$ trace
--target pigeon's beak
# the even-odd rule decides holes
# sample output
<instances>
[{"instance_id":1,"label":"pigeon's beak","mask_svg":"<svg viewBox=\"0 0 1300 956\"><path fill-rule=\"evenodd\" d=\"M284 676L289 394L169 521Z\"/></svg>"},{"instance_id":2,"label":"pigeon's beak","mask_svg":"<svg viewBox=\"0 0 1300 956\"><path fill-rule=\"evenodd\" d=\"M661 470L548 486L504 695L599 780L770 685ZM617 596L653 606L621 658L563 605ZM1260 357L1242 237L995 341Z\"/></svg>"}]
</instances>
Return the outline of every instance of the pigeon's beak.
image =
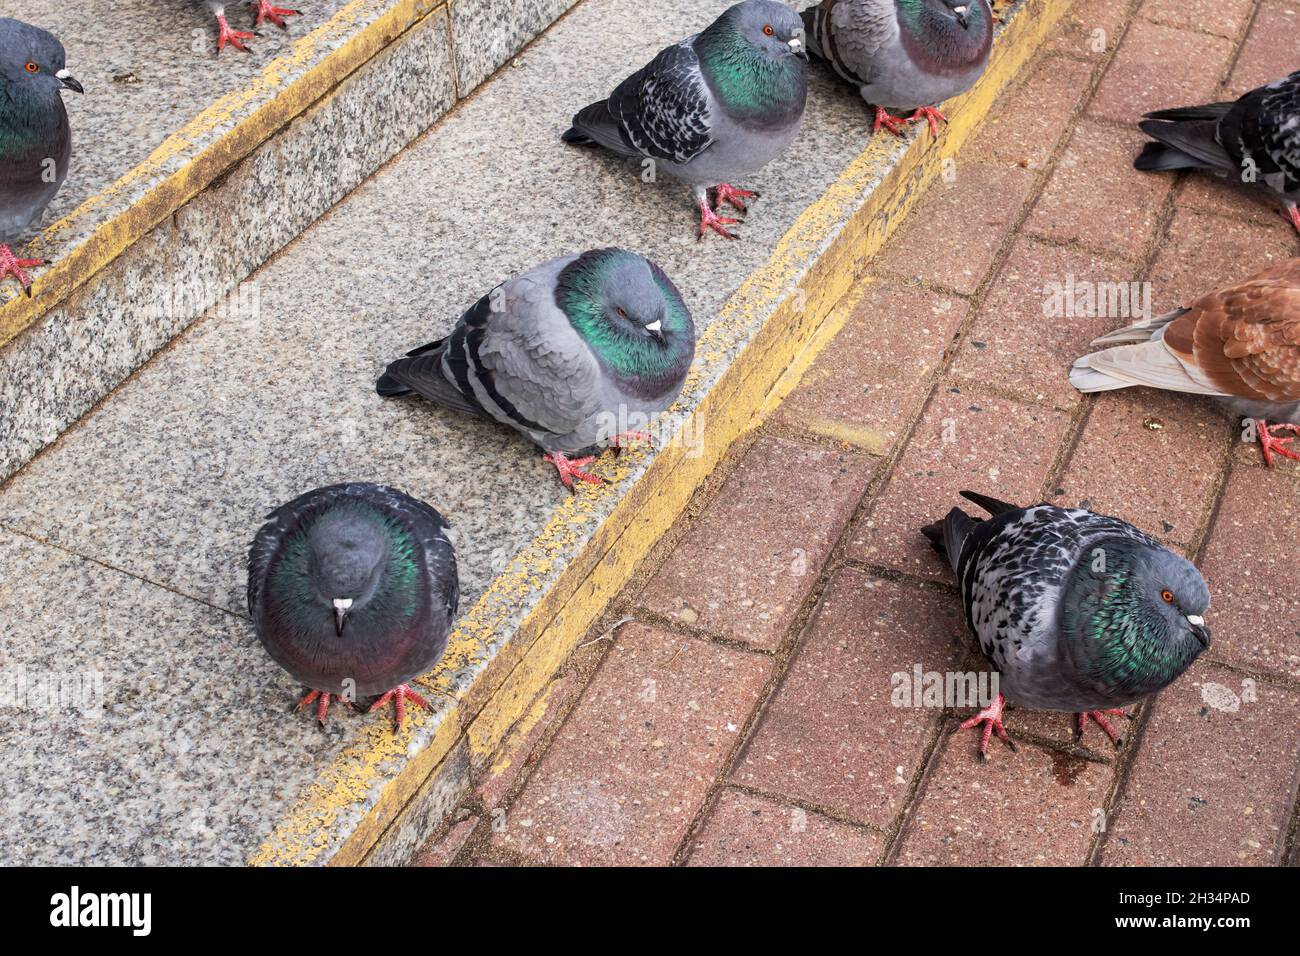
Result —
<instances>
[{"instance_id":1,"label":"pigeon's beak","mask_svg":"<svg viewBox=\"0 0 1300 956\"><path fill-rule=\"evenodd\" d=\"M335 612L336 628L336 634L342 638L348 614L352 607L353 603L352 599L335 599L333 602Z\"/></svg>"},{"instance_id":2,"label":"pigeon's beak","mask_svg":"<svg viewBox=\"0 0 1300 956\"><path fill-rule=\"evenodd\" d=\"M55 75L61 82L63 87L74 91L80 94L84 93L84 89L80 82L74 78L66 68L57 72Z\"/></svg>"},{"instance_id":3,"label":"pigeon's beak","mask_svg":"<svg viewBox=\"0 0 1300 956\"><path fill-rule=\"evenodd\" d=\"M658 319L644 326L647 334L658 341L662 342L664 338L662 327L662 319Z\"/></svg>"},{"instance_id":4,"label":"pigeon's beak","mask_svg":"<svg viewBox=\"0 0 1300 956\"><path fill-rule=\"evenodd\" d=\"M1193 636L1200 642L1204 649L1209 649L1211 642L1211 630L1205 625L1204 618L1198 615L1188 615L1187 618L1190 625Z\"/></svg>"},{"instance_id":5,"label":"pigeon's beak","mask_svg":"<svg viewBox=\"0 0 1300 956\"><path fill-rule=\"evenodd\" d=\"M788 43L793 54L806 61L809 59L806 48L805 35L801 32L793 37Z\"/></svg>"},{"instance_id":6,"label":"pigeon's beak","mask_svg":"<svg viewBox=\"0 0 1300 956\"><path fill-rule=\"evenodd\" d=\"M964 29L968 27L968 20L967 16L968 6L958 6L952 8L954 14L960 26Z\"/></svg>"}]
</instances>

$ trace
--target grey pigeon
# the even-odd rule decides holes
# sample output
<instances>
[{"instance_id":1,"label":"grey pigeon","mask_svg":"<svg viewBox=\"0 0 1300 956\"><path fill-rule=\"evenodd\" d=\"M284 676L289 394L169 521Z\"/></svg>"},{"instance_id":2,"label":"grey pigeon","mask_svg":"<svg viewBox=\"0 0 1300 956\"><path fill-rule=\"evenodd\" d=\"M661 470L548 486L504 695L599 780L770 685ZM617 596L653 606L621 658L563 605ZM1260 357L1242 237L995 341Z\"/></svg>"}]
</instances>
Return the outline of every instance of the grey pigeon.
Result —
<instances>
[{"instance_id":1,"label":"grey pigeon","mask_svg":"<svg viewBox=\"0 0 1300 956\"><path fill-rule=\"evenodd\" d=\"M218 53L229 43L233 48L246 52L247 48L243 41L259 36L259 33L233 30L229 25L225 14L226 0L202 0L215 17L219 28ZM275 7L270 0L247 0L246 5L256 7L256 19L254 30L268 20L282 29L288 29L284 17L301 15L298 10Z\"/></svg>"},{"instance_id":2,"label":"grey pigeon","mask_svg":"<svg viewBox=\"0 0 1300 956\"><path fill-rule=\"evenodd\" d=\"M444 652L459 599L456 559L443 518L430 506L389 487L364 482L325 487L303 495L273 511L253 542L248 559L248 606L259 639L273 659L310 690L297 707L317 702L317 718L323 726L332 697L347 702L380 693L371 711L393 700L400 730L408 702L427 708L427 702L406 683L433 668Z\"/></svg>"},{"instance_id":3,"label":"grey pigeon","mask_svg":"<svg viewBox=\"0 0 1300 956\"><path fill-rule=\"evenodd\" d=\"M391 397L416 393L433 402L500 422L521 432L541 448L566 487L573 489L573 479L597 483L601 479L582 470L601 448L646 435L632 429L668 408L679 393L694 356L695 332L692 318L675 286L658 266L642 257L621 249L602 249L552 260L497 287L462 316L451 334L391 363L376 385L380 396Z\"/></svg>"},{"instance_id":4,"label":"grey pigeon","mask_svg":"<svg viewBox=\"0 0 1300 956\"><path fill-rule=\"evenodd\" d=\"M82 85L66 70L65 52L59 41L48 31L13 19L0 18L0 281L12 275L30 298L32 283L24 270L49 263L42 259L19 259L8 244L17 241L28 229L38 223L67 176L72 147L70 125L60 93L64 88L83 93Z\"/></svg>"},{"instance_id":5,"label":"grey pigeon","mask_svg":"<svg viewBox=\"0 0 1300 956\"><path fill-rule=\"evenodd\" d=\"M1271 466L1274 452L1300 461L1300 454L1288 447L1300 433L1300 257L1268 267L1243 281L1206 294L1186 306L1152 320L1140 321L1096 339L1091 346L1099 350L1078 359L1070 371L1070 383L1083 392L1107 391L1134 386L1145 386L1207 396L1235 413L1260 442L1266 464Z\"/></svg>"},{"instance_id":6,"label":"grey pigeon","mask_svg":"<svg viewBox=\"0 0 1300 956\"><path fill-rule=\"evenodd\" d=\"M936 551L950 563L957 578L969 626L990 665L999 675L1000 693L990 706L960 726L962 730L984 724L979 753L983 758L992 731L1014 748L1001 723L1004 705L1076 713L1076 737L1081 737L1086 718L1096 720L1117 747L1123 743L1104 715L1155 693L1176 680L1211 643L1204 617L1210 603L1209 590L1196 567L1121 519L1043 504L1025 509L964 490L961 494L994 516L980 521L954 507L942 521L921 529Z\"/></svg>"},{"instance_id":7,"label":"grey pigeon","mask_svg":"<svg viewBox=\"0 0 1300 956\"><path fill-rule=\"evenodd\" d=\"M733 187L734 182L757 171L781 154L796 138L803 120L807 91L803 26L797 14L774 0L746 0L726 10L708 29L662 51L651 63L619 84L608 98L580 110L562 140L575 145L597 144L625 157L649 159L655 167L691 185L701 216L700 239L711 229L728 239L737 237L726 228L738 220L717 215L724 202L743 213L754 192Z\"/></svg>"},{"instance_id":8,"label":"grey pigeon","mask_svg":"<svg viewBox=\"0 0 1300 956\"><path fill-rule=\"evenodd\" d=\"M903 126L888 110L913 110L908 122L924 118L937 137L937 120L947 120L934 105L967 91L980 77L987 66L993 35L993 14L986 0L825 0L803 12L811 53L827 61L840 76L857 86L863 99L875 108L874 133L883 126L901 136Z\"/></svg>"},{"instance_id":9,"label":"grey pigeon","mask_svg":"<svg viewBox=\"0 0 1300 956\"><path fill-rule=\"evenodd\" d=\"M1270 189L1279 195L1293 225L1300 232L1300 105L1300 70L1285 78L1247 93L1235 101L1149 112L1139 125L1141 130L1158 142L1148 142L1133 164L1141 171L1159 171L1189 168L1205 169Z\"/></svg>"}]
</instances>

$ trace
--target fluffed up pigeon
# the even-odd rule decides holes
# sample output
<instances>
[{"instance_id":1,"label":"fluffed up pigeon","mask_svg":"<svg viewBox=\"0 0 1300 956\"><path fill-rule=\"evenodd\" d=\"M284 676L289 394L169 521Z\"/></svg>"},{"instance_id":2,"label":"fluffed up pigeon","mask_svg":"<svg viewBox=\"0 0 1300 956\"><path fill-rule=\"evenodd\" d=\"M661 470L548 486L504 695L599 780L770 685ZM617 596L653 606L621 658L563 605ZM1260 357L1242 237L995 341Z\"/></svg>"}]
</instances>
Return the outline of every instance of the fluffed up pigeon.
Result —
<instances>
[{"instance_id":1,"label":"fluffed up pigeon","mask_svg":"<svg viewBox=\"0 0 1300 956\"><path fill-rule=\"evenodd\" d=\"M66 69L64 48L52 33L11 18L0 18L0 281L12 275L30 298L32 282L24 270L49 263L43 259L21 259L8 246L19 239L26 230L38 223L67 176L72 147L70 124L60 93L65 89L84 93L82 86Z\"/></svg>"},{"instance_id":2,"label":"fluffed up pigeon","mask_svg":"<svg viewBox=\"0 0 1300 956\"><path fill-rule=\"evenodd\" d=\"M863 99L875 108L874 133L883 126L901 137L904 125L889 110L913 110L907 121L927 120L932 134L937 136L939 120L947 120L935 105L968 90L982 75L987 65L993 36L993 15L986 0L825 0L803 12L810 53L829 62L837 74L857 86Z\"/></svg>"},{"instance_id":3,"label":"fluffed up pigeon","mask_svg":"<svg viewBox=\"0 0 1300 956\"><path fill-rule=\"evenodd\" d=\"M459 599L456 559L443 518L430 506L389 487L364 482L325 487L303 495L272 512L254 540L248 559L248 606L259 639L273 659L310 690L297 707L317 703L316 717L323 726L332 698L346 703L379 694L370 711L393 701L398 729L403 725L406 703L429 706L406 682L432 669L444 652Z\"/></svg>"},{"instance_id":4,"label":"fluffed up pigeon","mask_svg":"<svg viewBox=\"0 0 1300 956\"><path fill-rule=\"evenodd\" d=\"M521 432L541 448L566 487L573 489L573 479L596 483L602 479L583 470L603 447L647 436L626 426L646 422L669 407L680 392L694 355L695 331L692 318L676 287L656 264L622 249L602 249L552 260L497 287L461 317L451 334L391 363L376 385L380 396L391 397L416 393L433 402L498 421Z\"/></svg>"},{"instance_id":5,"label":"fluffed up pigeon","mask_svg":"<svg viewBox=\"0 0 1300 956\"><path fill-rule=\"evenodd\" d=\"M228 4L227 0L202 0L213 14L219 27L218 54L228 43L236 49L248 52L245 41L260 35L255 32L238 31L230 28L225 13L225 8ZM284 17L301 15L298 10L277 7L269 0L245 0L244 5L254 7L256 12L255 30L267 21L282 29L288 29Z\"/></svg>"},{"instance_id":6,"label":"fluffed up pigeon","mask_svg":"<svg viewBox=\"0 0 1300 956\"><path fill-rule=\"evenodd\" d=\"M1280 195L1292 224L1300 230L1300 99L1300 70L1285 78L1249 92L1235 101L1149 112L1139 125L1142 131L1158 142L1148 142L1133 164L1141 171L1159 171L1189 168L1205 169L1267 188Z\"/></svg>"},{"instance_id":7,"label":"fluffed up pigeon","mask_svg":"<svg viewBox=\"0 0 1300 956\"><path fill-rule=\"evenodd\" d=\"M711 229L726 238L737 238L726 228L739 220L718 215L723 203L747 213L746 201L758 194L731 185L765 166L792 144L802 124L807 94L806 55L802 22L792 10L773 0L746 0L727 9L708 29L662 51L650 64L618 85L610 97L580 110L562 139L574 145L597 144L626 157L650 159L655 167L691 185L701 216L700 239Z\"/></svg>"},{"instance_id":8,"label":"fluffed up pigeon","mask_svg":"<svg viewBox=\"0 0 1300 956\"><path fill-rule=\"evenodd\" d=\"M1185 308L1111 332L1091 343L1098 350L1077 360L1070 371L1070 383L1083 392L1108 391L1137 385L1210 396L1245 421L1260 443L1267 464L1271 465L1274 452L1300 461L1300 455L1286 447L1300 434L1300 257L1264 269L1242 282L1201 296Z\"/></svg>"},{"instance_id":9,"label":"fluffed up pigeon","mask_svg":"<svg viewBox=\"0 0 1300 956\"><path fill-rule=\"evenodd\" d=\"M960 730L984 725L978 753L984 758L992 732L1015 749L1002 724L1004 705L1075 713L1075 739L1081 738L1088 717L1097 722L1118 748L1123 742L1105 716L1153 694L1176 680L1211 643L1204 617L1211 599L1201 573L1188 561L1120 519L1044 504L1023 508L964 490L961 495L988 511L992 518L978 521L956 507L942 520L921 530L936 551L948 561L956 574L968 624L990 665L999 673L999 693L991 705L961 725Z\"/></svg>"}]
</instances>

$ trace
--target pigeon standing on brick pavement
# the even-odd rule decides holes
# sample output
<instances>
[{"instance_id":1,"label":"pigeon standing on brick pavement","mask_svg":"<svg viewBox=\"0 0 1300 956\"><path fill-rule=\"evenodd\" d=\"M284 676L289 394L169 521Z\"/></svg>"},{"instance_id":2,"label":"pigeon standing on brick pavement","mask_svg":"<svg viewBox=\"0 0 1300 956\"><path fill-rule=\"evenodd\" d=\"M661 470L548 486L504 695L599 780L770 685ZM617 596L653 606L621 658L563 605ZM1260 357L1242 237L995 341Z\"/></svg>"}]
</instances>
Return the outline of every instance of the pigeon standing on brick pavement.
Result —
<instances>
[{"instance_id":1,"label":"pigeon standing on brick pavement","mask_svg":"<svg viewBox=\"0 0 1300 956\"><path fill-rule=\"evenodd\" d=\"M692 317L674 284L658 266L640 256L621 249L602 249L552 260L497 287L461 317L451 334L390 364L376 386L384 398L416 393L435 403L494 420L518 430L538 445L570 491L575 479L595 483L603 480L583 470L602 448L649 436L629 428L666 410L678 396L694 357L695 333Z\"/></svg>"},{"instance_id":2,"label":"pigeon standing on brick pavement","mask_svg":"<svg viewBox=\"0 0 1300 956\"><path fill-rule=\"evenodd\" d=\"M1190 168L1205 169L1270 189L1280 195L1290 221L1300 231L1300 87L1300 70L1285 78L1248 92L1236 101L1150 112L1138 126L1157 142L1148 142L1133 164L1141 171L1160 171Z\"/></svg>"},{"instance_id":3,"label":"pigeon standing on brick pavement","mask_svg":"<svg viewBox=\"0 0 1300 956\"><path fill-rule=\"evenodd\" d=\"M213 14L219 27L218 54L228 43L236 49L247 52L247 48L243 41L259 36L257 32L250 32L233 30L228 24L224 8L228 5L227 0L202 0ZM301 15L298 10L274 6L271 0L248 0L245 5L255 7L256 17L254 30L267 21L283 29L288 29L284 17Z\"/></svg>"},{"instance_id":4,"label":"pigeon standing on brick pavement","mask_svg":"<svg viewBox=\"0 0 1300 956\"><path fill-rule=\"evenodd\" d=\"M273 511L253 542L248 559L248 606L260 641L276 662L310 690L297 708L316 702L317 721L324 725L331 698L351 701L378 694L371 711L393 701L398 729L402 727L407 702L427 708L427 702L406 683L431 669L443 655L460 596L454 549L446 534L447 524L434 508L394 489L376 484L354 483L326 487L305 494Z\"/></svg>"},{"instance_id":5,"label":"pigeon standing on brick pavement","mask_svg":"<svg viewBox=\"0 0 1300 956\"><path fill-rule=\"evenodd\" d=\"M8 18L0 18L0 282L12 275L30 298L32 282L24 270L49 263L42 259L21 259L10 248L9 243L17 241L27 230L38 222L67 177L72 148L71 129L60 91L84 92L80 83L67 71L63 46L52 34L38 27Z\"/></svg>"},{"instance_id":6,"label":"pigeon standing on brick pavement","mask_svg":"<svg viewBox=\"0 0 1300 956\"><path fill-rule=\"evenodd\" d=\"M562 139L574 145L597 144L625 157L649 159L655 167L691 185L701 216L700 239L711 229L726 238L737 238L728 228L739 220L717 215L724 202L744 214L755 192L734 187L733 183L767 165L791 144L801 128L808 91L803 25L796 13L775 0L746 0L728 9L707 29L663 50L650 64L620 83L609 97L580 110Z\"/></svg>"},{"instance_id":7,"label":"pigeon standing on brick pavement","mask_svg":"<svg viewBox=\"0 0 1300 956\"><path fill-rule=\"evenodd\" d=\"M883 126L897 135L903 135L902 121L890 114L889 110L913 110L907 121L927 120L932 134L937 136L939 120L947 120L935 105L966 91L979 79L987 65L993 36L993 15L986 0L825 0L803 11L810 53L827 61L838 75L857 86L863 99L875 109L874 133Z\"/></svg>"},{"instance_id":8,"label":"pigeon standing on brick pavement","mask_svg":"<svg viewBox=\"0 0 1300 956\"><path fill-rule=\"evenodd\" d=\"M1209 396L1238 416L1260 443L1266 463L1271 465L1273 452L1300 461L1300 455L1288 447L1300 433L1300 257L1269 267L1242 282L1205 294L1188 305L1155 319L1136 323L1096 339L1091 346L1098 350L1075 361L1070 373L1070 382L1083 393L1143 386Z\"/></svg>"},{"instance_id":9,"label":"pigeon standing on brick pavement","mask_svg":"<svg viewBox=\"0 0 1300 956\"><path fill-rule=\"evenodd\" d=\"M983 758L992 732L1014 749L1001 721L1005 705L1076 713L1076 739L1089 717L1098 723L1118 748L1123 742L1105 716L1155 693L1177 679L1211 643L1204 617L1211 599L1200 572L1188 561L1120 519L1045 504L1023 508L964 490L961 494L990 513L990 520L977 520L955 507L943 520L921 529L933 548L951 564L957 578L969 626L991 666L998 672L1000 692L994 702L959 728L984 727L978 751Z\"/></svg>"}]
</instances>

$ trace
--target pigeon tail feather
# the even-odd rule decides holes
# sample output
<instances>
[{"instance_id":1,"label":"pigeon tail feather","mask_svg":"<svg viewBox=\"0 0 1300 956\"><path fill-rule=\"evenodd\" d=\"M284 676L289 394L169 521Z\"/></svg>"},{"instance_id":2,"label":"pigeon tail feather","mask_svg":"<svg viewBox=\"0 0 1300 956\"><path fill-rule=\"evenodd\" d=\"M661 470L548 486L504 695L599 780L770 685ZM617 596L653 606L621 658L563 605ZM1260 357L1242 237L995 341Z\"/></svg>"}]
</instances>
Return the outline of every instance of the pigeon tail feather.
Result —
<instances>
[{"instance_id":1,"label":"pigeon tail feather","mask_svg":"<svg viewBox=\"0 0 1300 956\"><path fill-rule=\"evenodd\" d=\"M1146 171L1156 171L1195 167L1207 167L1225 170L1237 170L1237 165L1216 138L1217 125L1216 121L1171 122L1144 120L1139 125L1139 129L1160 143L1147 144L1134 162L1135 168Z\"/></svg>"},{"instance_id":2,"label":"pigeon tail feather","mask_svg":"<svg viewBox=\"0 0 1300 956\"><path fill-rule=\"evenodd\" d=\"M954 506L943 520L923 527L920 531L929 541L933 549L957 571L963 545L968 535L980 522Z\"/></svg>"}]
</instances>

